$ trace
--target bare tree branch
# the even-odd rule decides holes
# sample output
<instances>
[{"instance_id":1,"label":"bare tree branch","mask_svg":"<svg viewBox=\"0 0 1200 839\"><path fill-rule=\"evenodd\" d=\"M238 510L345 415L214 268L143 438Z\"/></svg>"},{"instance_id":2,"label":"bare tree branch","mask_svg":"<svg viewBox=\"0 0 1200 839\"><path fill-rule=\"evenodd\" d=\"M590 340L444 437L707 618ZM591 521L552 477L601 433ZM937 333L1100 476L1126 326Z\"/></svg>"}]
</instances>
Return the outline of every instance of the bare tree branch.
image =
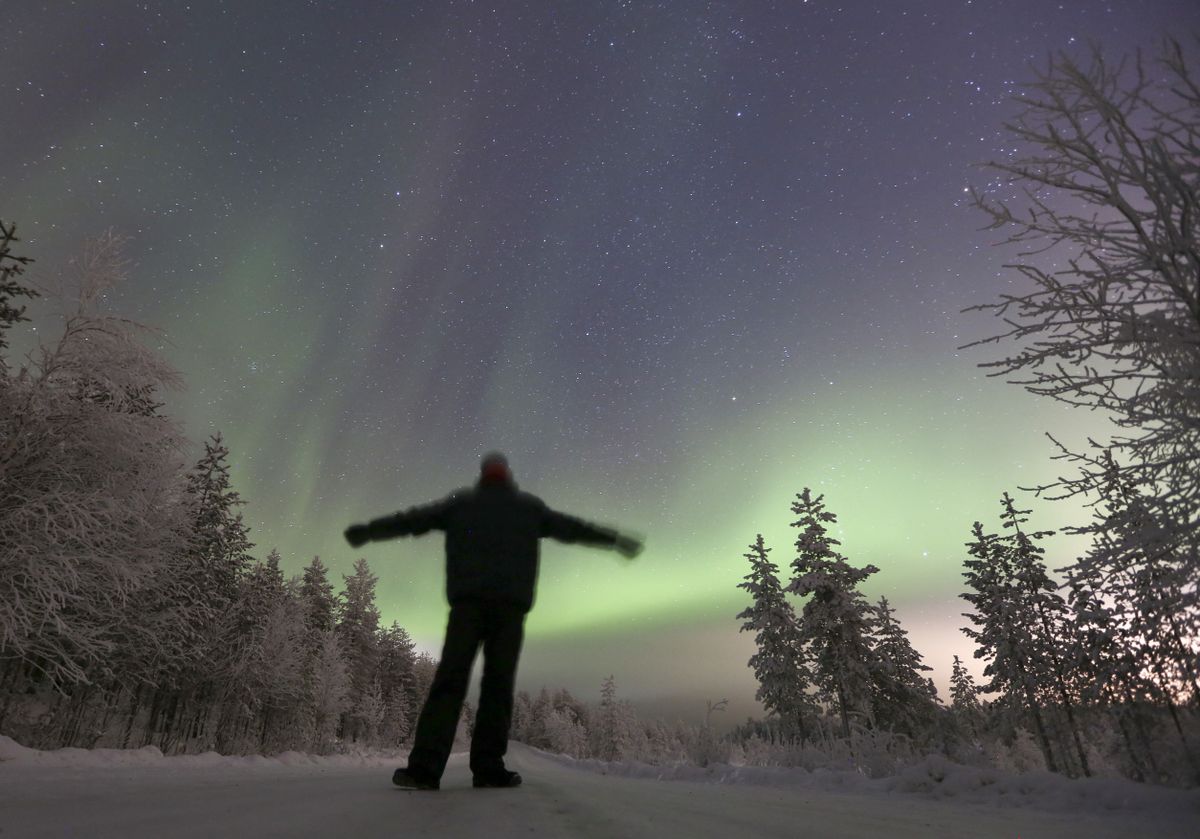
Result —
<instances>
[{"instance_id":1,"label":"bare tree branch","mask_svg":"<svg viewBox=\"0 0 1200 839\"><path fill-rule=\"evenodd\" d=\"M1145 62L1140 54L1112 65L1095 46L1084 65L1067 54L1055 55L1017 99L1023 109L1006 128L1022 152L1016 159L988 164L1002 176L1002 186L970 192L973 202L989 219L987 228L1007 232L1002 244L1019 247L1019 260L1008 267L1028 282L1027 290L967 309L992 312L1005 326L1001 332L966 346L1015 343L1015 352L980 365L1034 393L1071 405L1105 412L1117 427L1113 439L1095 447L1115 450L1139 482L1152 487L1164 514L1170 511L1181 535L1193 543L1200 524L1200 90L1183 47L1173 40L1164 43L1155 62ZM1065 478L1038 489L1060 497L1091 492L1104 480L1105 460L1097 455L1072 453L1063 446L1061 456L1083 471L1081 478Z\"/></svg>"}]
</instances>

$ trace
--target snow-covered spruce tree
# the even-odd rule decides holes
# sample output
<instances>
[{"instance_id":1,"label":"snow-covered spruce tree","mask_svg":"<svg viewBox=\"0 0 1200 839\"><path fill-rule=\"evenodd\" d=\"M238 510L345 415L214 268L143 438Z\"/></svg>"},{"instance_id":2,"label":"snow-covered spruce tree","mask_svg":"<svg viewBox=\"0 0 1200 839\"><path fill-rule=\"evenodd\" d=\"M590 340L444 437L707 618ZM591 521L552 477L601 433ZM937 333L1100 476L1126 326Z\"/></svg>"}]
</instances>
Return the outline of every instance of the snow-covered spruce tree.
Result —
<instances>
[{"instance_id":1,"label":"snow-covered spruce tree","mask_svg":"<svg viewBox=\"0 0 1200 839\"><path fill-rule=\"evenodd\" d=\"M624 750L623 727L619 718L619 711L616 696L615 677L611 675L604 680L601 690L601 700L594 718L594 726L592 732L592 753L601 760L610 761L619 760Z\"/></svg>"},{"instance_id":2,"label":"snow-covered spruce tree","mask_svg":"<svg viewBox=\"0 0 1200 839\"><path fill-rule=\"evenodd\" d=\"M615 676L609 675L602 684L600 703L595 713L591 715L592 726L590 734L592 756L605 761L618 761L632 756L636 742L636 718L628 704L617 699L615 681Z\"/></svg>"},{"instance_id":3,"label":"snow-covered spruce tree","mask_svg":"<svg viewBox=\"0 0 1200 839\"><path fill-rule=\"evenodd\" d=\"M1108 596L1118 599L1113 604L1129 622L1128 637L1146 642L1140 652L1149 661L1164 695L1176 695L1181 704L1194 706L1200 703L1200 585L1194 572L1196 546L1183 545L1171 537L1171 523L1160 520L1145 486L1121 470L1107 450L1100 465L1105 470L1096 522L1076 531L1093 535L1093 543L1085 556L1064 570L1096 580Z\"/></svg>"},{"instance_id":4,"label":"snow-covered spruce tree","mask_svg":"<svg viewBox=\"0 0 1200 839\"><path fill-rule=\"evenodd\" d=\"M229 483L223 454L211 448L186 476L182 471L171 492L178 511L176 549L166 553L151 577L125 600L119 638L109 659L118 685L125 689L126 720L117 745L128 747L153 741L166 751L199 746L212 749L221 677L233 666L235 645L230 640L240 570L250 558L244 552L249 546L240 516L230 511L241 503L234 492L223 500L220 485ZM147 418L159 416L151 388L127 388L129 411ZM233 566L223 577L230 585L222 592L213 591L214 567L223 562ZM110 402L93 384L79 390L86 398L106 404ZM222 501L229 504L227 528L220 525ZM228 544L234 556L221 559L220 543ZM205 536L204 526L219 532Z\"/></svg>"},{"instance_id":5,"label":"snow-covered spruce tree","mask_svg":"<svg viewBox=\"0 0 1200 839\"><path fill-rule=\"evenodd\" d=\"M1109 696L1132 709L1136 697L1167 710L1192 778L1200 783L1200 761L1187 733L1183 716L1200 701L1197 664L1200 653L1200 607L1197 588L1190 580L1185 547L1172 537L1169 527L1163 525L1133 476L1119 469L1108 451L1103 452L1100 465L1106 472L1092 524L1074 530L1092 535L1092 543L1083 557L1064 569L1070 577L1080 643L1087 646L1077 654L1080 665L1096 675L1110 689L1120 688L1122 696ZM1130 716L1127 710L1122 713L1132 724L1142 725L1141 715Z\"/></svg>"},{"instance_id":6,"label":"snow-covered spruce tree","mask_svg":"<svg viewBox=\"0 0 1200 839\"><path fill-rule=\"evenodd\" d=\"M963 632L976 643L975 657L986 661L984 675L990 678L981 690L1002 694L1001 702L1013 708L1024 708L1032 722L1047 768L1056 772L1059 768L1052 749L1039 688L1043 674L1039 672L1040 658L1031 627L1035 622L1026 609L1013 582L1013 571L1006 551L995 534L985 534L980 521L973 524L974 540L967 545L971 559L964 561L966 581L969 591L959 595L971 604L974 611L963 614L976 626L962 628Z\"/></svg>"},{"instance_id":7,"label":"snow-covered spruce tree","mask_svg":"<svg viewBox=\"0 0 1200 839\"><path fill-rule=\"evenodd\" d=\"M418 716L429 694L437 668L437 661L427 653L421 651L415 655L412 669L413 677L410 695L411 701L410 712L408 720L409 731L414 733Z\"/></svg>"},{"instance_id":8,"label":"snow-covered spruce tree","mask_svg":"<svg viewBox=\"0 0 1200 839\"><path fill-rule=\"evenodd\" d=\"M1040 630L1041 656L1049 669L1047 686L1064 714L1076 756L1083 774L1087 777L1091 774L1081 736L1082 722L1078 719L1077 706L1078 699L1069 683L1063 659L1063 639L1068 637L1068 610L1064 598L1058 594L1059 585L1049 578L1043 557L1045 550L1039 543L1041 539L1053 535L1053 531L1027 532L1023 527L1030 511L1016 509L1014 500L1006 492L1002 498L1003 511L1001 517L1003 528L1012 531L1000 539L1007 541L1014 577ZM1039 638L1036 630L1032 636Z\"/></svg>"},{"instance_id":9,"label":"snow-covered spruce tree","mask_svg":"<svg viewBox=\"0 0 1200 839\"><path fill-rule=\"evenodd\" d=\"M129 600L146 587L180 545L183 528L178 489L184 440L177 424L149 408L147 393L180 385L180 376L140 339L153 330L100 310L100 300L124 276L118 240L110 235L89 243L82 258L74 262L77 281L59 296L64 306L62 334L55 341L38 347L17 377L4 373L0 399L0 607L0 691L29 698L44 688L66 693L79 684L86 687L64 706L78 712L91 689L105 689L119 679L114 652L120 644L155 641L128 611ZM42 734L59 737L63 732L57 712ZM14 709L13 702L2 702L0 717Z\"/></svg>"},{"instance_id":10,"label":"snow-covered spruce tree","mask_svg":"<svg viewBox=\"0 0 1200 839\"><path fill-rule=\"evenodd\" d=\"M917 739L931 730L937 711L936 693L930 681L921 674L932 670L912 646L905 631L900 624L886 597L882 596L873 608L875 615L874 640L873 647L875 660L873 705L878 726Z\"/></svg>"},{"instance_id":11,"label":"snow-covered spruce tree","mask_svg":"<svg viewBox=\"0 0 1200 839\"><path fill-rule=\"evenodd\" d=\"M577 699L565 689L560 689L552 694L548 688L543 687L535 699L524 691L519 691L515 697L512 727L512 738L538 748L579 757L588 756L590 723L594 716L585 703ZM582 744L578 740L580 735L584 738Z\"/></svg>"},{"instance_id":12,"label":"snow-covered spruce tree","mask_svg":"<svg viewBox=\"0 0 1200 839\"><path fill-rule=\"evenodd\" d=\"M548 749L553 752L579 758L585 757L588 752L588 730L569 709L554 707L550 707L544 725L544 735L548 743Z\"/></svg>"},{"instance_id":13,"label":"snow-covered spruce tree","mask_svg":"<svg viewBox=\"0 0 1200 839\"><path fill-rule=\"evenodd\" d=\"M655 764L667 764L674 763L684 760L686 756L686 749L674 731L662 719L656 719L647 727L648 751L648 762Z\"/></svg>"},{"instance_id":14,"label":"snow-covered spruce tree","mask_svg":"<svg viewBox=\"0 0 1200 839\"><path fill-rule=\"evenodd\" d=\"M325 645L326 636L335 629L337 598L332 584L328 578L328 569L317 555L302 571L296 593L303 617L305 661L305 695L302 728L310 740L316 739L313 734L317 712L315 707L317 686L315 681L319 658Z\"/></svg>"},{"instance_id":15,"label":"snow-covered spruce tree","mask_svg":"<svg viewBox=\"0 0 1200 839\"><path fill-rule=\"evenodd\" d=\"M228 681L240 665L239 644L234 643L242 619L235 607L241 595L240 579L253 560L249 553L253 545L239 508L245 503L233 488L228 460L230 453L219 432L203 443L204 451L187 476L186 498L192 524L185 565L175 582L174 602L202 622L189 626L192 644L187 668L166 695L159 695L151 715L151 737L158 731L160 748L170 750L176 722L183 716L184 707L196 715L189 728L204 732L203 738L215 737L211 727L219 722L219 701L232 688Z\"/></svg>"},{"instance_id":16,"label":"snow-covered spruce tree","mask_svg":"<svg viewBox=\"0 0 1200 839\"><path fill-rule=\"evenodd\" d=\"M28 320L24 315L25 307L15 305L15 298L22 297L33 298L39 296L38 292L20 279L26 266L33 260L29 257L13 254L12 245L20 241L17 237L15 223L6 223L0 218L0 388L4 387L8 372L6 353L8 346L6 331L17 323Z\"/></svg>"},{"instance_id":17,"label":"snow-covered spruce tree","mask_svg":"<svg viewBox=\"0 0 1200 839\"><path fill-rule=\"evenodd\" d=\"M306 737L306 701L308 696L306 635L302 606L295 594L295 586L289 581L286 594L273 602L262 631L262 653L264 666L260 675L262 716L259 738L261 749L269 753L303 748Z\"/></svg>"},{"instance_id":18,"label":"snow-covered spruce tree","mask_svg":"<svg viewBox=\"0 0 1200 839\"><path fill-rule=\"evenodd\" d=\"M803 746L807 738L805 719L816 714L819 708L808 692L812 679L805 656L805 648L797 617L786 599L778 577L778 568L767 556L771 549L764 546L763 535L759 534L745 557L750 563L751 571L738 586L750 594L754 603L736 616L744 621L740 631L754 631L758 650L748 662L760 684L755 696L767 711L779 717L789 739L794 731Z\"/></svg>"},{"instance_id":19,"label":"snow-covered spruce tree","mask_svg":"<svg viewBox=\"0 0 1200 839\"><path fill-rule=\"evenodd\" d=\"M363 695L355 709L355 715L358 726L358 735L355 739L370 746L377 747L380 743L380 730L387 712L387 706L379 678L376 676Z\"/></svg>"},{"instance_id":20,"label":"snow-covered spruce tree","mask_svg":"<svg viewBox=\"0 0 1200 839\"><path fill-rule=\"evenodd\" d=\"M967 730L977 737L982 719L982 707L979 700L979 690L970 674L963 665L959 657L954 654L950 681L951 695L951 710Z\"/></svg>"},{"instance_id":21,"label":"snow-covered spruce tree","mask_svg":"<svg viewBox=\"0 0 1200 839\"><path fill-rule=\"evenodd\" d=\"M343 719L341 734L343 740L354 741L361 739L364 729L363 720L359 711L375 678L379 657L378 631L380 615L375 603L375 587L378 578L371 572L365 559L359 558L354 565L354 574L343 576L344 588L340 596L336 630L346 652L350 679L350 711Z\"/></svg>"},{"instance_id":22,"label":"snow-covered spruce tree","mask_svg":"<svg viewBox=\"0 0 1200 839\"><path fill-rule=\"evenodd\" d=\"M975 540L967 545L973 559L965 561L967 585L974 591L960 595L975 607L975 613L965 614L978 628L962 631L978 643L975 657L991 659L984 672L992 678L983 690L1004 692L1015 707L1024 699L1050 771L1058 771L1060 764L1051 750L1051 712L1064 714L1070 746L1064 745L1062 755L1065 771L1071 772L1074 759L1083 775L1090 774L1076 707L1078 700L1069 684L1061 647L1065 632L1066 604L1047 574L1039 541L1050 532L1027 533L1021 528L1029 511L1019 510L1006 492L1001 499L1003 526L1012 532L1004 536L984 534L980 522L974 524Z\"/></svg>"},{"instance_id":23,"label":"snow-covered spruce tree","mask_svg":"<svg viewBox=\"0 0 1200 839\"><path fill-rule=\"evenodd\" d=\"M842 735L849 739L852 716L868 726L875 725L871 698L875 657L870 644L874 626L873 613L857 586L879 569L872 565L854 569L834 547L840 543L828 534L827 526L836 522L836 516L825 508L822 496L813 497L810 489L805 487L792 504L792 511L800 517L791 525L800 531L795 544L797 553L791 564L793 576L784 591L807 598L800 616L801 637L808 647L814 680L821 693L836 704L841 721Z\"/></svg>"},{"instance_id":24,"label":"snow-covered spruce tree","mask_svg":"<svg viewBox=\"0 0 1200 839\"><path fill-rule=\"evenodd\" d=\"M349 711L350 678L345 653L336 631L330 630L320 637L316 655L312 658L309 681L310 735L310 748L317 753L328 753L336 745L338 728L343 715Z\"/></svg>"},{"instance_id":25,"label":"snow-covered spruce tree","mask_svg":"<svg viewBox=\"0 0 1200 839\"><path fill-rule=\"evenodd\" d=\"M519 742L530 744L529 731L529 724L532 707L532 700L527 691L519 690L515 692L512 716L510 724L510 738Z\"/></svg>"},{"instance_id":26,"label":"snow-covered spruce tree","mask_svg":"<svg viewBox=\"0 0 1200 839\"><path fill-rule=\"evenodd\" d=\"M548 689L543 687L532 701L529 706L524 728L526 738L524 742L536 748L549 750L552 748L547 730L547 722L553 706L552 700Z\"/></svg>"},{"instance_id":27,"label":"snow-covered spruce tree","mask_svg":"<svg viewBox=\"0 0 1200 839\"><path fill-rule=\"evenodd\" d=\"M230 453L218 432L204 444L204 453L188 477L188 490L194 522L191 554L195 563L197 579L214 599L214 603L224 607L234 602L238 596L238 578L252 561L248 551L254 546L249 540L249 531L238 508L245 503L232 487L228 458Z\"/></svg>"},{"instance_id":28,"label":"snow-covered spruce tree","mask_svg":"<svg viewBox=\"0 0 1200 839\"><path fill-rule=\"evenodd\" d=\"M1017 510L1014 501L1006 492L1002 498L1002 526L1010 532L998 541L1006 548L1020 604L1030 619L1030 637L1033 642L1032 651L1040 663L1043 676L1042 685L1057 711L1064 713L1074 754L1084 775L1091 775L1081 737L1082 722L1078 719L1077 697L1069 684L1063 658L1063 640L1068 637L1067 620L1068 611L1064 598L1057 593L1058 585L1049 578L1043 557L1045 551L1038 542L1054 533L1052 531L1028 532L1022 527L1030 510Z\"/></svg>"},{"instance_id":29,"label":"snow-covered spruce tree","mask_svg":"<svg viewBox=\"0 0 1200 839\"><path fill-rule=\"evenodd\" d=\"M225 659L230 663L222 681L222 714L218 725L216 742L218 750L243 752L274 751L298 747L303 735L297 721L305 694L306 637L303 608L295 593L295 588L284 580L277 551L272 550L265 561L254 565L239 580L239 595L230 611L232 620L225 635L231 650Z\"/></svg>"},{"instance_id":30,"label":"snow-covered spruce tree","mask_svg":"<svg viewBox=\"0 0 1200 839\"><path fill-rule=\"evenodd\" d=\"M157 684L151 700L145 742L157 744L165 753L192 745L198 748L217 748L217 736L230 737L229 731L218 728L222 715L221 701L229 696L232 686L229 681L240 665L240 647L234 640L239 618L235 605L240 597L239 579L251 562L249 531L238 508L244 504L230 479L229 452L218 433L204 443L204 452L187 475L183 501L189 520L187 544L169 582L169 607L187 619L172 627L184 636L171 642L180 646L181 670Z\"/></svg>"},{"instance_id":31,"label":"snow-covered spruce tree","mask_svg":"<svg viewBox=\"0 0 1200 839\"><path fill-rule=\"evenodd\" d=\"M314 556L311 562L303 569L299 595L305 607L305 625L317 640L334 628L337 610L337 598L332 584L328 578L328 570L318 556Z\"/></svg>"},{"instance_id":32,"label":"snow-covered spruce tree","mask_svg":"<svg viewBox=\"0 0 1200 839\"><path fill-rule=\"evenodd\" d=\"M974 308L991 311L1006 324L1002 333L978 343L1017 342L1017 351L985 365L1031 392L1108 414L1117 425L1111 442L1091 445L1112 448L1128 463L1120 469L1152 489L1146 500L1169 541L1191 547L1190 583L1200 580L1196 551L1200 533L1200 377L1200 179L1200 85L1189 63L1195 58L1170 39L1148 68L1139 56L1113 64L1095 47L1085 65L1065 53L1054 56L1017 100L1024 110L1005 128L1022 157L990 165L1006 184L974 193L975 204L1023 250L1014 266L1032 288ZM1062 455L1077 462L1082 476L1042 488L1066 495L1092 491L1107 478L1093 457L1072 453L1064 446Z\"/></svg>"},{"instance_id":33,"label":"snow-covered spruce tree","mask_svg":"<svg viewBox=\"0 0 1200 839\"><path fill-rule=\"evenodd\" d=\"M1065 651L1069 670L1076 674L1082 703L1098 709L1107 709L1120 732L1125 752L1123 773L1139 781L1159 779L1162 775L1149 732L1154 723L1153 716L1145 712L1160 702L1146 702L1147 696L1157 692L1144 676L1144 667L1127 644L1128 638L1118 620L1115 609L1103 599L1095 581L1072 576L1068 578L1069 593L1068 600L1072 611L1071 632Z\"/></svg>"},{"instance_id":34,"label":"snow-covered spruce tree","mask_svg":"<svg viewBox=\"0 0 1200 839\"><path fill-rule=\"evenodd\" d=\"M415 660L414 643L409 633L394 621L391 626L379 632L377 638L379 652L376 679L379 686L383 708L377 734L377 745L393 749L409 735L413 710L414 664Z\"/></svg>"},{"instance_id":35,"label":"snow-covered spruce tree","mask_svg":"<svg viewBox=\"0 0 1200 839\"><path fill-rule=\"evenodd\" d=\"M558 712L565 717L578 723L586 732L588 728L591 717L591 711L585 702L576 698L566 688L561 688L553 693L551 701L552 709Z\"/></svg>"}]
</instances>

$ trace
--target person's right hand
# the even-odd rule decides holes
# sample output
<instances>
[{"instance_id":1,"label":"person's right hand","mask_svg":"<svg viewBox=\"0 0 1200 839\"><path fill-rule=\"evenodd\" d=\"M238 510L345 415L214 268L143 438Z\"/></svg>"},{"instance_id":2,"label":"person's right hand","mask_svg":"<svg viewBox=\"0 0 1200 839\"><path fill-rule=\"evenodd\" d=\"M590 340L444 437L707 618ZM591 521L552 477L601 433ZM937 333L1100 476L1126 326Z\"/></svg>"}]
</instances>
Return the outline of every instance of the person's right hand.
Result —
<instances>
[{"instance_id":1,"label":"person's right hand","mask_svg":"<svg viewBox=\"0 0 1200 839\"><path fill-rule=\"evenodd\" d=\"M616 549L624 556L629 559L633 559L643 550L644 544L636 538L628 535L623 534L618 536L615 545Z\"/></svg>"},{"instance_id":2,"label":"person's right hand","mask_svg":"<svg viewBox=\"0 0 1200 839\"><path fill-rule=\"evenodd\" d=\"M365 525L351 525L344 531L344 535L351 546L356 548L370 541L369 532L369 528Z\"/></svg>"}]
</instances>

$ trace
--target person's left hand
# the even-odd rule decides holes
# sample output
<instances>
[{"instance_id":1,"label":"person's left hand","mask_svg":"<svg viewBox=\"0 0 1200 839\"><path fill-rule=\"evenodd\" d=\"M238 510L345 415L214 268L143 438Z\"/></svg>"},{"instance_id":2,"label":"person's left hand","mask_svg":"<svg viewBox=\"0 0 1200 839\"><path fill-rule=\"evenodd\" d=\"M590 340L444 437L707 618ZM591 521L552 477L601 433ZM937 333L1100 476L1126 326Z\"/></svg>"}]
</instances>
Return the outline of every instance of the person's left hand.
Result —
<instances>
[{"instance_id":1,"label":"person's left hand","mask_svg":"<svg viewBox=\"0 0 1200 839\"><path fill-rule=\"evenodd\" d=\"M634 536L626 534L618 535L615 545L616 549L624 556L628 559L632 559L638 556L643 549L644 545L640 539Z\"/></svg>"},{"instance_id":2,"label":"person's left hand","mask_svg":"<svg viewBox=\"0 0 1200 839\"><path fill-rule=\"evenodd\" d=\"M356 548L370 541L369 530L368 525L352 525L344 531L345 538L351 546Z\"/></svg>"}]
</instances>

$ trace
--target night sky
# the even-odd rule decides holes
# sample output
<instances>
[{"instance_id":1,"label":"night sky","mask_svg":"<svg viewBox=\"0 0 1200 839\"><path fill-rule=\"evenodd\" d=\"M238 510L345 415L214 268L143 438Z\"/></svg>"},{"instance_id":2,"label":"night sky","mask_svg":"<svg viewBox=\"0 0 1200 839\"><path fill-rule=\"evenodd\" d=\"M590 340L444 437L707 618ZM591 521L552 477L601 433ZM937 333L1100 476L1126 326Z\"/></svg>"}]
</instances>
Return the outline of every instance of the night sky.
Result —
<instances>
[{"instance_id":1,"label":"night sky","mask_svg":"<svg viewBox=\"0 0 1200 839\"><path fill-rule=\"evenodd\" d=\"M110 228L129 237L130 273L110 307L166 330L165 352L189 384L166 401L196 444L217 430L225 437L258 557L277 545L290 572L319 554L338 576L364 555L377 575L379 608L436 654L445 618L440 534L349 549L341 529L471 484L486 450L506 451L519 484L561 510L645 534L647 550L631 565L611 552L545 543L538 603L529 618L520 687L565 686L590 699L607 674L648 713L703 714L705 699L730 699L729 723L756 712L750 637L737 631L747 546L760 531L784 568L792 552L791 498L806 485L825 494L850 561L880 566L865 591L888 596L944 691L953 653L969 659L960 571L972 521L995 528L999 494L1056 474L1045 430L1073 440L1108 431L1103 418L1049 405L975 367L999 351L957 348L999 325L962 308L1022 287L963 192L993 177L975 165L1010 153L1000 122L1013 111L1008 96L1052 50L1083 54L1092 39L1114 56L1200 26L1200 5L1181 2L825 2L299 2L10 1L0 4L0 218L17 222L34 281L51 282L87 237ZM1033 524L1052 528L1080 518L1079 508L1036 502ZM43 302L30 307L41 335L52 327Z\"/></svg>"}]
</instances>

